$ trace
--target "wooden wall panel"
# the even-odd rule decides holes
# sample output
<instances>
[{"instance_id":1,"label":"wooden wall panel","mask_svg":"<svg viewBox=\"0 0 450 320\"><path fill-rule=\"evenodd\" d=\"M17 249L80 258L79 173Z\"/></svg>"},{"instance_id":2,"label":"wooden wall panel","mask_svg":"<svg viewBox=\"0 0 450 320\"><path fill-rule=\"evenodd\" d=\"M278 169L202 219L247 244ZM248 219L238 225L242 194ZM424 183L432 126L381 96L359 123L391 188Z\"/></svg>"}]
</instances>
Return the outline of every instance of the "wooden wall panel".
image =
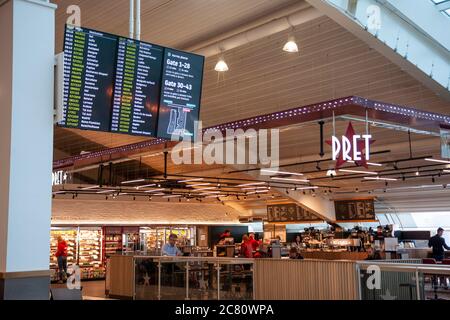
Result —
<instances>
[{"instance_id":1,"label":"wooden wall panel","mask_svg":"<svg viewBox=\"0 0 450 320\"><path fill-rule=\"evenodd\" d=\"M356 276L355 263L350 261L295 260L266 259L255 259L254 284L255 300L353 300L358 299L357 277Z\"/></svg>"}]
</instances>

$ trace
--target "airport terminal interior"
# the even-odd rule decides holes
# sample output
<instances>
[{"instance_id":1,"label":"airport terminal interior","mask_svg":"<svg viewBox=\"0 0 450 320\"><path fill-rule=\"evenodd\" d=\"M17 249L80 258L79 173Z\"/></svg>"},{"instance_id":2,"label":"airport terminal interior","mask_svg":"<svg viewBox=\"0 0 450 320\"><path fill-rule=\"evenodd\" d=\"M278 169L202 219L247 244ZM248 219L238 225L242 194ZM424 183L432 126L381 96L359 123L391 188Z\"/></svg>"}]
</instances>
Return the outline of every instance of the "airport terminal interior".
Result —
<instances>
[{"instance_id":1,"label":"airport terminal interior","mask_svg":"<svg viewBox=\"0 0 450 320\"><path fill-rule=\"evenodd\" d=\"M90 0L0 0L0 238L0 299L157 300L450 300L450 0Z\"/></svg>"}]
</instances>

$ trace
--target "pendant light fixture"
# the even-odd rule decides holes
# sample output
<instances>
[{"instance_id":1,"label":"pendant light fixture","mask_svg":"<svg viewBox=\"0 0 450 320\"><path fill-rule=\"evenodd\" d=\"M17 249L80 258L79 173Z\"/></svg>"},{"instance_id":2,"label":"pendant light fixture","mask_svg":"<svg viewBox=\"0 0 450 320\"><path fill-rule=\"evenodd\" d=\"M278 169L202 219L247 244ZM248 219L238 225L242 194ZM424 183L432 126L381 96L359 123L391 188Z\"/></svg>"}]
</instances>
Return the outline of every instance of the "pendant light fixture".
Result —
<instances>
[{"instance_id":1,"label":"pendant light fixture","mask_svg":"<svg viewBox=\"0 0 450 320\"><path fill-rule=\"evenodd\" d=\"M293 36L289 36L288 40L285 44L283 48L283 51L290 53L295 53L299 52L298 46L295 40L295 37Z\"/></svg>"},{"instance_id":2,"label":"pendant light fixture","mask_svg":"<svg viewBox=\"0 0 450 320\"><path fill-rule=\"evenodd\" d=\"M229 68L226 62L225 61L223 53L223 48L220 47L219 49L221 53L218 61L215 66L215 71L220 72L225 72L229 70Z\"/></svg>"},{"instance_id":3,"label":"pendant light fixture","mask_svg":"<svg viewBox=\"0 0 450 320\"><path fill-rule=\"evenodd\" d=\"M215 71L220 72L225 72L229 70L229 68L223 57L220 57L218 61L215 66Z\"/></svg>"},{"instance_id":4,"label":"pendant light fixture","mask_svg":"<svg viewBox=\"0 0 450 320\"><path fill-rule=\"evenodd\" d=\"M298 46L295 39L293 32L294 31L294 27L290 22L288 16L286 19L288 24L290 25L291 29L290 33L288 37L288 40L283 47L283 51L290 53L295 53L299 52Z\"/></svg>"}]
</instances>

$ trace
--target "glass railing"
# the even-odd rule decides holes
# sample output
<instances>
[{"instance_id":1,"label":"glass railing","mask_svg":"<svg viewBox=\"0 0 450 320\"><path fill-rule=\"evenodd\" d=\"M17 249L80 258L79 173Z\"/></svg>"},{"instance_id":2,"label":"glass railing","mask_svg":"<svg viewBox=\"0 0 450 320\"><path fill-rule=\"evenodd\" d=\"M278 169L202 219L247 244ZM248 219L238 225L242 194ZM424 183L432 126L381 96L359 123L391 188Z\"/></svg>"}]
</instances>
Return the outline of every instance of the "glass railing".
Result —
<instances>
[{"instance_id":1,"label":"glass railing","mask_svg":"<svg viewBox=\"0 0 450 320\"><path fill-rule=\"evenodd\" d=\"M253 259L231 258L199 257L184 257L134 256L135 266L135 300L142 300L236 300L253 300Z\"/></svg>"},{"instance_id":2,"label":"glass railing","mask_svg":"<svg viewBox=\"0 0 450 320\"><path fill-rule=\"evenodd\" d=\"M406 261L402 260L383 261L361 261L356 263L359 291L359 295L362 300L433 300L437 299L450 300L450 292L449 288L450 274L450 265L440 264L423 264L421 260Z\"/></svg>"}]
</instances>

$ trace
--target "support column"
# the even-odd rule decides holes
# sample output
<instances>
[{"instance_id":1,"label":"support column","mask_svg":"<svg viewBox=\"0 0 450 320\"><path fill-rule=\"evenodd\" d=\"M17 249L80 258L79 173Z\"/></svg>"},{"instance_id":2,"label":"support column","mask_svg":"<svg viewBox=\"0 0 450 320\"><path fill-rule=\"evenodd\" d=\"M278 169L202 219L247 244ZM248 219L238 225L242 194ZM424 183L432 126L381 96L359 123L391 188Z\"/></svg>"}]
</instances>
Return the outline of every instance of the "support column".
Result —
<instances>
[{"instance_id":1,"label":"support column","mask_svg":"<svg viewBox=\"0 0 450 320\"><path fill-rule=\"evenodd\" d=\"M51 181L53 146L53 80L55 20L54 16L56 5L40 0L11 0L0 3L0 186L0 299L49 299L49 240L51 213Z\"/></svg>"}]
</instances>

